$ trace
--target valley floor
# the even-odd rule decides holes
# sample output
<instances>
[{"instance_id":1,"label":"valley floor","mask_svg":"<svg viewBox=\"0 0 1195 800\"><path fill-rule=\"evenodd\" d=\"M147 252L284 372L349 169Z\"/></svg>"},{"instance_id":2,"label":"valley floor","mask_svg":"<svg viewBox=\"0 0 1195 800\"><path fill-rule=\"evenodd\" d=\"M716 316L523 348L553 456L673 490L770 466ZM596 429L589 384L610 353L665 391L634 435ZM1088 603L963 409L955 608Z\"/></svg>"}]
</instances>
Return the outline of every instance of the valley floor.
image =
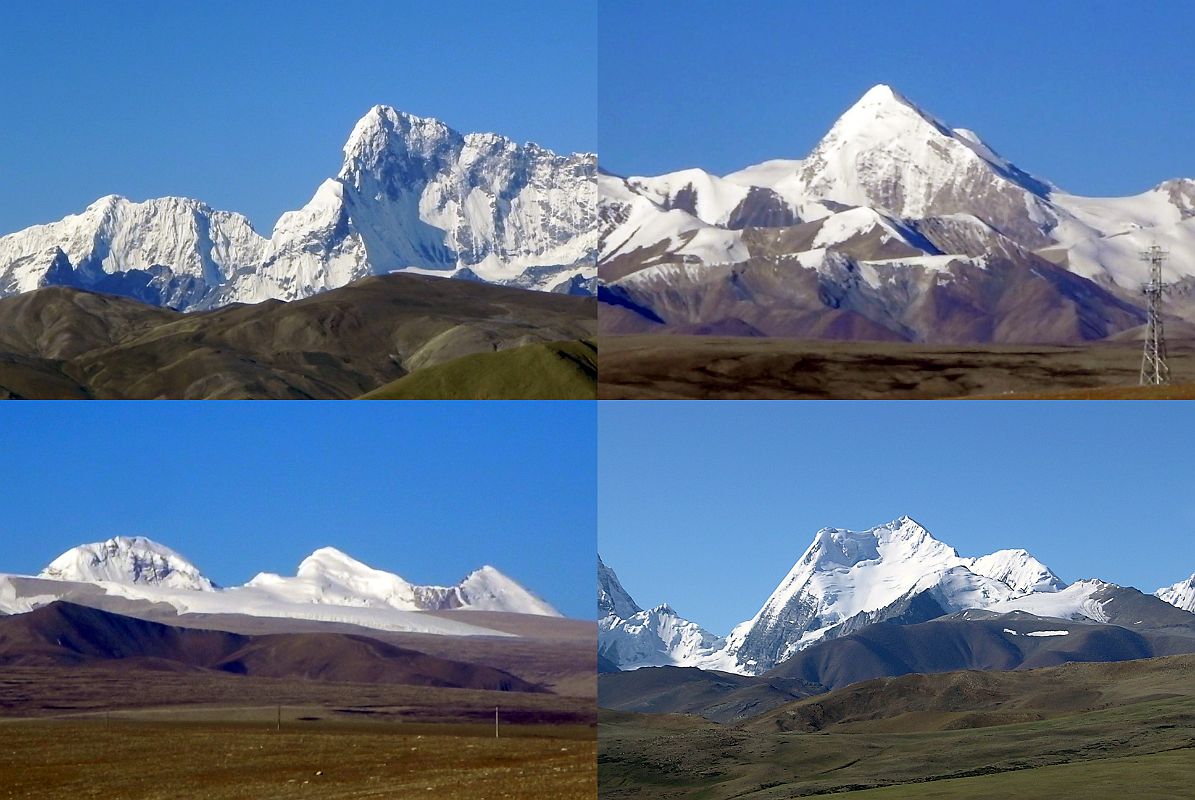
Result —
<instances>
[{"instance_id":1,"label":"valley floor","mask_svg":"<svg viewBox=\"0 0 1195 800\"><path fill-rule=\"evenodd\" d=\"M202 714L142 713L126 712L106 720L100 717L0 721L0 797L46 800L61 798L122 798L126 800L173 800L184 796L220 800L285 797L337 800L423 796L443 800L493 798L564 800L596 796L593 728L575 725L510 725L495 740L491 724L399 724L328 719L315 710L285 709L281 728L276 730L275 709L242 710L231 716L212 709Z\"/></svg>"},{"instance_id":2,"label":"valley floor","mask_svg":"<svg viewBox=\"0 0 1195 800\"><path fill-rule=\"evenodd\" d=\"M36 800L95 798L138 800L304 797L337 799L406 797L543 799L592 798L596 792L596 731L592 699L548 694L252 677L163 665L158 668L58 667L5 666L0 675L0 797ZM494 739L494 706L499 707L499 738Z\"/></svg>"},{"instance_id":3,"label":"valley floor","mask_svg":"<svg viewBox=\"0 0 1195 800\"><path fill-rule=\"evenodd\" d=\"M600 399L932 399L978 397L1017 399L1195 399L1195 346L1172 344L1168 361L1175 385L1156 389L1137 387L1142 349L1136 342L1105 342L1079 346L998 345L961 347L881 342L812 341L737 337L652 335L603 336L600 341L598 394Z\"/></svg>"},{"instance_id":4,"label":"valley floor","mask_svg":"<svg viewBox=\"0 0 1195 800\"><path fill-rule=\"evenodd\" d=\"M626 798L777 799L835 793L872 798L956 798L1187 797L1195 780L1195 659L1189 655L1109 664L1077 664L997 675L995 679L1025 688L1024 694L1007 703L967 689L969 673L949 673L930 679L943 682L930 707L908 710L907 679L886 679L854 685L825 696L807 699L735 724L719 724L694 716L602 711L599 726L599 776L603 800ZM1048 691L1035 699L1034 687Z\"/></svg>"}]
</instances>

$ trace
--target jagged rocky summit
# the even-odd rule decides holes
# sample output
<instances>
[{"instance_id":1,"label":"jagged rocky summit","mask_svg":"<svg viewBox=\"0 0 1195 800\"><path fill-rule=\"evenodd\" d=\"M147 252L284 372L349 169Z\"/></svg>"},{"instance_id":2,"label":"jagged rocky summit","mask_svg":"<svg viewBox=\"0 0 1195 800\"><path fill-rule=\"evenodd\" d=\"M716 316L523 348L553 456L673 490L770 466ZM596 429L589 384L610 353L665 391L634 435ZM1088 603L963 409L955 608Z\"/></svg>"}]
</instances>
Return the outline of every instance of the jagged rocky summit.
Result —
<instances>
[{"instance_id":1,"label":"jagged rocky summit","mask_svg":"<svg viewBox=\"0 0 1195 800\"><path fill-rule=\"evenodd\" d=\"M552 292L593 294L596 271L596 159L591 153L559 155L532 143L521 144L491 133L461 134L436 119L416 117L379 104L356 124L346 144L340 173L322 183L306 206L282 215L269 238L259 235L243 215L214 209L197 200L172 196L138 202L114 195L101 198L80 213L0 237L0 297L59 284L130 297L187 312L239 302L299 299L369 275L405 270Z\"/></svg>"}]
</instances>

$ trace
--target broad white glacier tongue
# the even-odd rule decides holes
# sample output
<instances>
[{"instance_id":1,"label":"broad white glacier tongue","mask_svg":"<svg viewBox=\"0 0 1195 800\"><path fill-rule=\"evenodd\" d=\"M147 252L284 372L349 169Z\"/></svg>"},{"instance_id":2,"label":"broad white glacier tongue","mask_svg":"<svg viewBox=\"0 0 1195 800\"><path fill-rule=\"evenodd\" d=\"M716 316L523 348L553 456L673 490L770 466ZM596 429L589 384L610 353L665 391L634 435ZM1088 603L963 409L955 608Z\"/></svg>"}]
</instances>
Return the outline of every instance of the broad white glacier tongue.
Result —
<instances>
[{"instance_id":1,"label":"broad white glacier tongue","mask_svg":"<svg viewBox=\"0 0 1195 800\"><path fill-rule=\"evenodd\" d=\"M161 198L138 203L116 196L102 198L79 214L0 237L0 297L56 284L123 295L183 311L234 303L306 297L368 275L408 270L545 291L592 294L596 279L596 158L591 154L559 155L532 143L521 145L494 133L460 134L438 120L418 117L379 104L357 123L347 142L341 172L321 184L304 208L282 214L268 240L256 232L245 217L184 198Z\"/></svg>"}]
</instances>

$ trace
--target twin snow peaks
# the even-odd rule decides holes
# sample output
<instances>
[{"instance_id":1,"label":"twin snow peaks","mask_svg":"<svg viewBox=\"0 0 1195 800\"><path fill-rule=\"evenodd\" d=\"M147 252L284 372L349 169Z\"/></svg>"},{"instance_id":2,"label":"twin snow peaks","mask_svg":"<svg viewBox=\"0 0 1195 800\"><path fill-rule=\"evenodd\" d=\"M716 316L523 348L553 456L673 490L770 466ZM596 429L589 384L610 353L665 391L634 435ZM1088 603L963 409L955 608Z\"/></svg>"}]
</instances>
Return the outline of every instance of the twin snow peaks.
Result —
<instances>
[{"instance_id":1,"label":"twin snow peaks","mask_svg":"<svg viewBox=\"0 0 1195 800\"><path fill-rule=\"evenodd\" d=\"M223 591L177 551L143 537L116 537L106 541L78 546L57 557L37 577L86 584L109 583L130 587L193 592L235 591L278 602L305 603L414 611L472 609L559 616L555 609L491 566L482 566L454 586L424 586L412 584L395 574L372 568L329 546L318 549L301 562L294 578L261 572L242 587Z\"/></svg>"},{"instance_id":2,"label":"twin snow peaks","mask_svg":"<svg viewBox=\"0 0 1195 800\"><path fill-rule=\"evenodd\" d=\"M888 621L909 624L976 609L997 614L1024 612L1040 617L1105 623L1123 612L1132 615L1195 612L1195 577L1159 591L1151 598L1133 589L1097 580L1082 580L1069 585L1022 548L969 559L936 538L914 520L907 516L864 531L824 528L752 618L736 626L727 637L720 637L681 617L666 604L645 611L633 600L599 556L598 569L599 654L607 662L620 669L664 665L690 666L747 674L762 674L814 644L852 634L870 624Z\"/></svg>"},{"instance_id":3,"label":"twin snow peaks","mask_svg":"<svg viewBox=\"0 0 1195 800\"><path fill-rule=\"evenodd\" d=\"M345 146L343 166L337 176L323 182L305 207L281 215L269 239L259 235L243 215L213 209L198 200L174 197L135 202L114 195L101 198L79 214L0 237L0 297L51 285L65 285L122 295L181 310L195 310L239 302L306 297L371 274L409 270L555 292L592 293L595 276L596 161L592 154L558 155L532 143L521 145L497 134L460 134L438 120L418 117L381 105L373 107L355 126Z\"/></svg>"}]
</instances>

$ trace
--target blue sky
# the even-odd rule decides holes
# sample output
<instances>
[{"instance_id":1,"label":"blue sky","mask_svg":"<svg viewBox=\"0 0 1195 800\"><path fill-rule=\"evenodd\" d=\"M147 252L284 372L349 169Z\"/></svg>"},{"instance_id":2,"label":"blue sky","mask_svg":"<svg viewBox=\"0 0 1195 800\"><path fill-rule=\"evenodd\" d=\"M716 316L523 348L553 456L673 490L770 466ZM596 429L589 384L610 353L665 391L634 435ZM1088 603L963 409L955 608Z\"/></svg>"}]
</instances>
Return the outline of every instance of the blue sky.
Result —
<instances>
[{"instance_id":1,"label":"blue sky","mask_svg":"<svg viewBox=\"0 0 1195 800\"><path fill-rule=\"evenodd\" d=\"M1195 573L1195 435L1189 403L1097 402L807 402L603 403L599 411L599 552L641 606L668 601L680 613L721 634L754 614L822 527L869 528L907 513L967 557L1018 546L1029 550L1067 581L1094 576L1150 592Z\"/></svg>"},{"instance_id":2,"label":"blue sky","mask_svg":"<svg viewBox=\"0 0 1195 800\"><path fill-rule=\"evenodd\" d=\"M4 108L0 132L0 234L75 213L103 195L115 193L138 199L167 195L195 196L218 208L243 212L267 235L281 212L305 204L321 181L339 170L342 148L355 122L374 104L388 104L418 115L437 117L461 131L492 131L561 151L596 150L596 5L527 0L514 4L434 0L309 2L211 0L202 4L121 0L110 3L49 0L38 3L6 2L0 9L0 108Z\"/></svg>"},{"instance_id":3,"label":"blue sky","mask_svg":"<svg viewBox=\"0 0 1195 800\"><path fill-rule=\"evenodd\" d=\"M33 573L69 547L118 535L146 535L183 553L217 583L235 586L262 570L293 575L299 561L319 546L333 545L371 565L420 583L453 583L484 563L494 564L570 616L589 618L593 612L596 440L594 403L116 403L71 403L5 404L0 420L5 466L0 498L4 512L2 572Z\"/></svg>"},{"instance_id":4,"label":"blue sky","mask_svg":"<svg viewBox=\"0 0 1195 800\"><path fill-rule=\"evenodd\" d=\"M967 3L933 0L913 4L694 0L683 5L605 0L599 15L599 150L603 167L620 174L654 174L697 165L721 174L770 158L803 158L837 117L872 85L885 82L952 126L974 129L1006 158L1072 192L1095 195L1135 194L1171 177L1195 177L1195 149L1189 145L1195 124L1195 60L1190 57L1195 36L1195 5L1177 0L1127 4L1119 0L1013 0Z\"/></svg>"}]
</instances>

